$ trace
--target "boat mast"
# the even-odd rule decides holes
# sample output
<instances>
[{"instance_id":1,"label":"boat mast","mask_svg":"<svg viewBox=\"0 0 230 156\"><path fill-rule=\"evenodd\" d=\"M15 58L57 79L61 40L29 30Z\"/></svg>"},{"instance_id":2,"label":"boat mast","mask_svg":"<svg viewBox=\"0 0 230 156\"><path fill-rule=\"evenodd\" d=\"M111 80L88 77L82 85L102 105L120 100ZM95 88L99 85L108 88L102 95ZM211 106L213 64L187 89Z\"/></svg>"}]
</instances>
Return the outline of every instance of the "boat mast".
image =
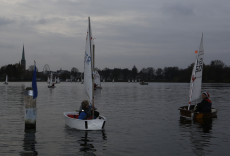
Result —
<instances>
[{"instance_id":1,"label":"boat mast","mask_svg":"<svg viewBox=\"0 0 230 156\"><path fill-rule=\"evenodd\" d=\"M91 66L91 70L92 84L92 114L94 118L94 81L93 72L94 66L94 62L93 60ZM92 46L92 36L91 32L92 34L91 30L90 17L88 17L89 23L89 36L90 50L91 58L92 56L94 60L94 58Z\"/></svg>"},{"instance_id":2,"label":"boat mast","mask_svg":"<svg viewBox=\"0 0 230 156\"><path fill-rule=\"evenodd\" d=\"M93 44L93 70L95 70L95 44Z\"/></svg>"}]
</instances>

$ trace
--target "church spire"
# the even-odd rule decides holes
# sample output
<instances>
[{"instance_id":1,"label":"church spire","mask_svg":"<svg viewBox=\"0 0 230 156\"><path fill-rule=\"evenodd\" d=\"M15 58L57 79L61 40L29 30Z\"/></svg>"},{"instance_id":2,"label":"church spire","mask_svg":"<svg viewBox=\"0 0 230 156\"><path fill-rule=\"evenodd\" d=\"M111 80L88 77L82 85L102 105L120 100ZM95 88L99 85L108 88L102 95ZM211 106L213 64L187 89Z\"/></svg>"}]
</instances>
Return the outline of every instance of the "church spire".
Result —
<instances>
[{"instance_id":1,"label":"church spire","mask_svg":"<svg viewBox=\"0 0 230 156\"><path fill-rule=\"evenodd\" d=\"M24 47L24 43L23 45L22 57L21 62L21 66L23 70L26 70L26 63L25 56Z\"/></svg>"},{"instance_id":2,"label":"church spire","mask_svg":"<svg viewBox=\"0 0 230 156\"><path fill-rule=\"evenodd\" d=\"M20 60L25 60L25 54L24 49L24 45L23 43L23 48L22 55L22 59Z\"/></svg>"}]
</instances>

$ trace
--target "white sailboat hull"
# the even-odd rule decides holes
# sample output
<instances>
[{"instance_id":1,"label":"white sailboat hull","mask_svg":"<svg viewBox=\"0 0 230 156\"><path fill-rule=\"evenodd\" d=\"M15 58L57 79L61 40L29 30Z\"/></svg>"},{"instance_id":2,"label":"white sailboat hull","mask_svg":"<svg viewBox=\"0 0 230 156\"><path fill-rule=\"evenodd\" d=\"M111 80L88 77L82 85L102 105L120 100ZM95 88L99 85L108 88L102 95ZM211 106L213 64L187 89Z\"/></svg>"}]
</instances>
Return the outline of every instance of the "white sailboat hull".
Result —
<instances>
[{"instance_id":1,"label":"white sailboat hull","mask_svg":"<svg viewBox=\"0 0 230 156\"><path fill-rule=\"evenodd\" d=\"M82 120L75 117L78 117L79 113L77 112L64 112L65 123L68 127L73 128L79 130L103 130L105 125L106 119L104 116L100 116L96 119L84 120Z\"/></svg>"}]
</instances>

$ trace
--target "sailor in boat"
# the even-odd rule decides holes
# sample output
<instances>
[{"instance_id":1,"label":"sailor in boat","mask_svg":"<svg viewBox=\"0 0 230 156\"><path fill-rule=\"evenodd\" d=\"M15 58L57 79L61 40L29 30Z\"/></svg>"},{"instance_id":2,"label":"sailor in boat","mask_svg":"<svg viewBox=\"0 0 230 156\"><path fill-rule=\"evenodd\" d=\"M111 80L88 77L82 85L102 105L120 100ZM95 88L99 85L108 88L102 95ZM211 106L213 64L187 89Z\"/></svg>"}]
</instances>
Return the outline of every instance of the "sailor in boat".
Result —
<instances>
[{"instance_id":1,"label":"sailor in boat","mask_svg":"<svg viewBox=\"0 0 230 156\"><path fill-rule=\"evenodd\" d=\"M208 92L203 92L202 95L202 101L196 105L195 111L198 112L205 113L209 113L211 112L212 104L211 100L209 98L210 96Z\"/></svg>"},{"instance_id":2,"label":"sailor in boat","mask_svg":"<svg viewBox=\"0 0 230 156\"><path fill-rule=\"evenodd\" d=\"M92 119L93 112L92 111L92 106L90 106L88 101L87 100L83 100L85 101L82 101L79 113L79 115L78 119L86 120L88 119ZM94 110L94 119L95 119L99 116L99 112Z\"/></svg>"}]
</instances>

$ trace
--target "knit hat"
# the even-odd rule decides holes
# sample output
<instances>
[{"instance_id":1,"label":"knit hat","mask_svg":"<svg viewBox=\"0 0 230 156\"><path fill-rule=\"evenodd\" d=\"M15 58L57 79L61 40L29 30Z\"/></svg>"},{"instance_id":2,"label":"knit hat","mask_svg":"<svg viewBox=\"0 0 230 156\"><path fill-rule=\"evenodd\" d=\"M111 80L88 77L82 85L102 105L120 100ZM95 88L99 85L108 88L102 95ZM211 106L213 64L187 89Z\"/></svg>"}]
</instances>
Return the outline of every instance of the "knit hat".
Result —
<instances>
[{"instance_id":1,"label":"knit hat","mask_svg":"<svg viewBox=\"0 0 230 156\"><path fill-rule=\"evenodd\" d=\"M201 94L203 94L207 97L209 98L210 96L208 92L204 92Z\"/></svg>"}]
</instances>

